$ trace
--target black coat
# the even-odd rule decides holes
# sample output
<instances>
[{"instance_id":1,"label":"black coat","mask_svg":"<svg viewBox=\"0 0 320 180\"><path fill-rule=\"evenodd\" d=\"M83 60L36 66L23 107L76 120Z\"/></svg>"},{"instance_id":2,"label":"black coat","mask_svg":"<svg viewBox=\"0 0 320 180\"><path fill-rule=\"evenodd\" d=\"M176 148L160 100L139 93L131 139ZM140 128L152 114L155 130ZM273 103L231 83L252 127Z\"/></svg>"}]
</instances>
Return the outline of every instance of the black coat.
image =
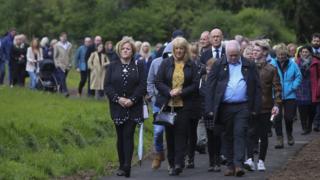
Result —
<instances>
[{"instance_id":1,"label":"black coat","mask_svg":"<svg viewBox=\"0 0 320 180\"><path fill-rule=\"evenodd\" d=\"M198 90L194 96L193 105L192 114L193 118L200 119L204 112L204 96L200 94L200 85L199 83ZM196 60L195 63L197 67L197 73L199 82L202 77L205 76L206 72L206 66L199 61L201 60Z\"/></svg>"},{"instance_id":2,"label":"black coat","mask_svg":"<svg viewBox=\"0 0 320 180\"><path fill-rule=\"evenodd\" d=\"M11 65L14 67L18 65L21 66L26 66L26 58L27 48L26 46L20 47L18 47L14 45L13 46L11 50L11 59L10 57ZM23 58L21 58L21 60L18 58L22 57L23 56Z\"/></svg>"},{"instance_id":3,"label":"black coat","mask_svg":"<svg viewBox=\"0 0 320 180\"><path fill-rule=\"evenodd\" d=\"M169 57L171 58L164 59L161 64L158 71L155 83L156 88L158 89L159 93L156 98L156 106L161 107L164 105L167 106L168 103L171 98L170 93L172 89L172 79L175 67L174 61L173 57ZM193 107L193 100L198 90L199 78L198 73L198 69L195 63L190 60L188 60L185 65L184 68L184 80L182 92L181 96L183 101L183 108L186 109L192 109Z\"/></svg>"},{"instance_id":4,"label":"black coat","mask_svg":"<svg viewBox=\"0 0 320 180\"><path fill-rule=\"evenodd\" d=\"M133 106L129 108L129 119L143 119L143 98L146 93L146 80L144 75L145 71L142 63L137 63L132 59L130 63L128 69L129 73L128 78L128 83L125 88L122 76L122 70L121 66L122 64L120 60L116 61L110 63L107 68L104 86L105 92L109 99L111 118L113 119L124 118L128 109L122 107L118 102L118 97L123 97L128 98L132 100L134 104Z\"/></svg>"},{"instance_id":5,"label":"black coat","mask_svg":"<svg viewBox=\"0 0 320 180\"><path fill-rule=\"evenodd\" d=\"M213 57L212 48L210 48L210 49L206 51L201 54L200 59L201 63L206 64L206 63L209 59ZM225 56L225 48L223 47L222 47L220 60L221 58L222 60Z\"/></svg>"},{"instance_id":6,"label":"black coat","mask_svg":"<svg viewBox=\"0 0 320 180\"><path fill-rule=\"evenodd\" d=\"M115 51L111 50L107 50L106 53L110 61L111 62L120 60L119 59L119 58Z\"/></svg>"},{"instance_id":7,"label":"black coat","mask_svg":"<svg viewBox=\"0 0 320 180\"><path fill-rule=\"evenodd\" d=\"M219 107L222 102L227 86L229 79L229 67L226 58L217 61L213 66L211 71L208 76L206 84L205 109L206 114L213 113L213 119L211 119L213 124L215 123L218 116ZM247 94L248 98L249 110L254 114L259 113L261 108L261 88L259 75L256 66L254 62L251 62L242 57L242 73L247 84Z\"/></svg>"}]
</instances>

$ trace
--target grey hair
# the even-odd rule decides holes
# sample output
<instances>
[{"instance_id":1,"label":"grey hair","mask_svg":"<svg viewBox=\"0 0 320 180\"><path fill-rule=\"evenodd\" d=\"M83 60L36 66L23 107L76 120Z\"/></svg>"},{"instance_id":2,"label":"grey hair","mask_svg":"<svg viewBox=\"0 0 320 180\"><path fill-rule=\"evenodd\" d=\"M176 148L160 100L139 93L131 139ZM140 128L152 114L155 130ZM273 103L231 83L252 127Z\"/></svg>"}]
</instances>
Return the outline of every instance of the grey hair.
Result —
<instances>
[{"instance_id":1,"label":"grey hair","mask_svg":"<svg viewBox=\"0 0 320 180\"><path fill-rule=\"evenodd\" d=\"M238 41L234 40L229 40L231 41L227 41L225 44L227 45L225 45L226 51L227 54L229 50L231 48L236 48L236 50L240 52L241 51L241 47Z\"/></svg>"},{"instance_id":2,"label":"grey hair","mask_svg":"<svg viewBox=\"0 0 320 180\"><path fill-rule=\"evenodd\" d=\"M47 37L43 37L40 42L40 46L43 47L45 47L48 43L49 45L49 38Z\"/></svg>"}]
</instances>

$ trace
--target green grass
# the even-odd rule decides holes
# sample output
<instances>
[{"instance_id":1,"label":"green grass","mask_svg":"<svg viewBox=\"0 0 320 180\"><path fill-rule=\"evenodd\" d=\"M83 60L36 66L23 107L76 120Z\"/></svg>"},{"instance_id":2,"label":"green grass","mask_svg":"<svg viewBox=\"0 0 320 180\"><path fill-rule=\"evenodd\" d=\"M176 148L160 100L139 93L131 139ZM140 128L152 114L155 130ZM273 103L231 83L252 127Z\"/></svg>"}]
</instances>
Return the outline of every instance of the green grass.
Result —
<instances>
[{"instance_id":1,"label":"green grass","mask_svg":"<svg viewBox=\"0 0 320 180\"><path fill-rule=\"evenodd\" d=\"M109 115L109 110L107 101L97 101L89 99L66 99L60 95L34 91L18 88L12 88L0 87L0 179L48 179L56 177L71 176L76 173L86 171L95 172L96 177L110 173L110 167L117 167L116 141L114 125ZM151 120L145 122L145 149L150 149L152 141ZM135 145L137 145L138 128L137 128Z\"/></svg>"},{"instance_id":2,"label":"green grass","mask_svg":"<svg viewBox=\"0 0 320 180\"><path fill-rule=\"evenodd\" d=\"M67 85L69 89L76 89L78 86L80 79L80 73L75 70L76 69L71 69L68 74L67 79ZM87 83L85 87L84 89L86 89L87 85Z\"/></svg>"}]
</instances>

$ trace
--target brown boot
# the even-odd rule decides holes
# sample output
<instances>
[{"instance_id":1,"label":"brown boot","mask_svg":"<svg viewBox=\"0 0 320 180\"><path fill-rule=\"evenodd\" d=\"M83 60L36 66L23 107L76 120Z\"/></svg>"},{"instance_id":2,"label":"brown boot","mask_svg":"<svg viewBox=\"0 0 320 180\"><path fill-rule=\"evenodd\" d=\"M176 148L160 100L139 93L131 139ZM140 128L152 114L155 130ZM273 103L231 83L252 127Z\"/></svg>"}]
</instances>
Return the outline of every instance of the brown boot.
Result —
<instances>
[{"instance_id":1,"label":"brown boot","mask_svg":"<svg viewBox=\"0 0 320 180\"><path fill-rule=\"evenodd\" d=\"M284 147L283 138L282 136L278 136L277 139L277 144L275 145L275 149L282 149Z\"/></svg>"},{"instance_id":2,"label":"brown boot","mask_svg":"<svg viewBox=\"0 0 320 180\"><path fill-rule=\"evenodd\" d=\"M165 153L164 152L160 152L159 154L160 156L160 160L163 161L165 160Z\"/></svg>"},{"instance_id":3,"label":"brown boot","mask_svg":"<svg viewBox=\"0 0 320 180\"><path fill-rule=\"evenodd\" d=\"M156 170L156 169L160 168L161 164L161 163L164 159L164 153L155 153L154 158L152 162L152 169Z\"/></svg>"}]
</instances>

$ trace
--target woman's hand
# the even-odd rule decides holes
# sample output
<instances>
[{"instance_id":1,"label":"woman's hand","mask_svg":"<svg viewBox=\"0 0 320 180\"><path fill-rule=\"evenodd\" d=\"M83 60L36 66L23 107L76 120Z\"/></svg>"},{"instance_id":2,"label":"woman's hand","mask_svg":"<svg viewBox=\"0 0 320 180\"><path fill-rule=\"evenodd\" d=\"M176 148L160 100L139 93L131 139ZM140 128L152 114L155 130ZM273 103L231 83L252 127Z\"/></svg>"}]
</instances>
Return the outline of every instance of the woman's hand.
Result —
<instances>
[{"instance_id":1,"label":"woman's hand","mask_svg":"<svg viewBox=\"0 0 320 180\"><path fill-rule=\"evenodd\" d=\"M118 102L122 107L126 107L126 100L128 99L121 97L120 97L118 101Z\"/></svg>"},{"instance_id":2,"label":"woman's hand","mask_svg":"<svg viewBox=\"0 0 320 180\"><path fill-rule=\"evenodd\" d=\"M133 102L129 99L122 97L120 97L118 101L118 102L122 107L127 108L131 107L133 104Z\"/></svg>"},{"instance_id":3,"label":"woman's hand","mask_svg":"<svg viewBox=\"0 0 320 180\"><path fill-rule=\"evenodd\" d=\"M126 99L125 106L125 107L129 107L133 106L133 102L129 99Z\"/></svg>"},{"instance_id":4,"label":"woman's hand","mask_svg":"<svg viewBox=\"0 0 320 180\"><path fill-rule=\"evenodd\" d=\"M180 95L182 92L182 90L178 88L174 89L173 88L170 92L171 97L175 97Z\"/></svg>"}]
</instances>

